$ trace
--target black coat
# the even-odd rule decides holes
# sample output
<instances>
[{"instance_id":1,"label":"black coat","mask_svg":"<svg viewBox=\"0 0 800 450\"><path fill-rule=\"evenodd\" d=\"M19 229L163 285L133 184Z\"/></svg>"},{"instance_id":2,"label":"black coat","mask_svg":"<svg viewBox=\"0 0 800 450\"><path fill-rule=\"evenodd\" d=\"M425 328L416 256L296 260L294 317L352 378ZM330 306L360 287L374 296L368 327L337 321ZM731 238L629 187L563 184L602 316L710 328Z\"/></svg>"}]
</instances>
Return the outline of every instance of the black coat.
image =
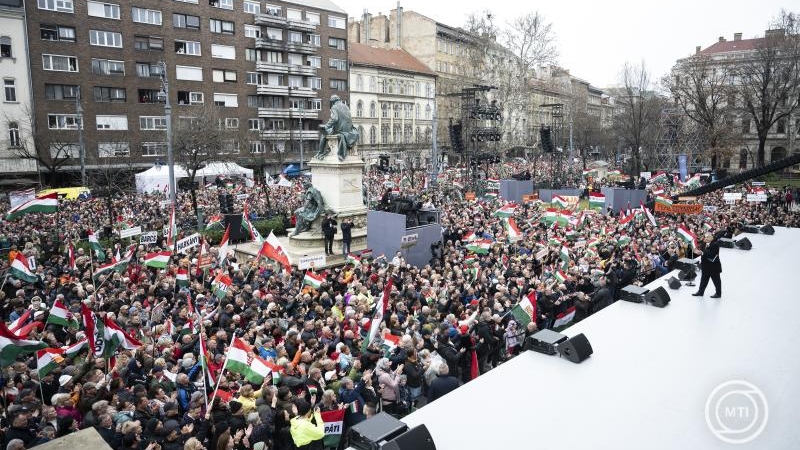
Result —
<instances>
[{"instance_id":1,"label":"black coat","mask_svg":"<svg viewBox=\"0 0 800 450\"><path fill-rule=\"evenodd\" d=\"M703 253L701 259L701 269L703 273L714 274L719 274L722 270L719 255L719 242L715 239L715 240L704 246Z\"/></svg>"},{"instance_id":2,"label":"black coat","mask_svg":"<svg viewBox=\"0 0 800 450\"><path fill-rule=\"evenodd\" d=\"M458 388L462 384L456 377L448 375L437 375L437 377L431 384L428 391L428 402L431 402Z\"/></svg>"},{"instance_id":3,"label":"black coat","mask_svg":"<svg viewBox=\"0 0 800 450\"><path fill-rule=\"evenodd\" d=\"M338 224L336 220L332 219L325 219L322 223L322 230L325 237L329 239L332 239L336 232L336 229Z\"/></svg>"},{"instance_id":4,"label":"black coat","mask_svg":"<svg viewBox=\"0 0 800 450\"><path fill-rule=\"evenodd\" d=\"M612 302L612 297L610 292L607 287L601 287L595 293L592 297L591 306L592 304L592 312L596 312L611 304Z\"/></svg>"},{"instance_id":5,"label":"black coat","mask_svg":"<svg viewBox=\"0 0 800 450\"><path fill-rule=\"evenodd\" d=\"M342 231L342 238L343 242L350 242L352 238L351 230L353 225L349 222L343 222L340 226L340 227Z\"/></svg>"}]
</instances>

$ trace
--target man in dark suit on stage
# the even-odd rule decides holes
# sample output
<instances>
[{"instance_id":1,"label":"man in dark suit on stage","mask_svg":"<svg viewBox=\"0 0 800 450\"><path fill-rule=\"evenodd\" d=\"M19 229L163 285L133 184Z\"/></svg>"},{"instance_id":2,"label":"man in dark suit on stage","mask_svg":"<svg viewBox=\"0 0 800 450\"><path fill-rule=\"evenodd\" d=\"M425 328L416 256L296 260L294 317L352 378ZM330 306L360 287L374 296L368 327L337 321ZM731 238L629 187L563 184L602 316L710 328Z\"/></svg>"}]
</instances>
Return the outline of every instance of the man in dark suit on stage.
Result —
<instances>
[{"instance_id":1,"label":"man in dark suit on stage","mask_svg":"<svg viewBox=\"0 0 800 450\"><path fill-rule=\"evenodd\" d=\"M703 242L699 245L700 249L695 249L695 253L699 253L701 258L701 270L702 272L700 285L698 291L692 294L694 296L703 296L704 292L710 278L715 286L716 292L710 298L721 298L721 263L719 257L719 244L718 240L723 234L714 235L705 232Z\"/></svg>"}]
</instances>

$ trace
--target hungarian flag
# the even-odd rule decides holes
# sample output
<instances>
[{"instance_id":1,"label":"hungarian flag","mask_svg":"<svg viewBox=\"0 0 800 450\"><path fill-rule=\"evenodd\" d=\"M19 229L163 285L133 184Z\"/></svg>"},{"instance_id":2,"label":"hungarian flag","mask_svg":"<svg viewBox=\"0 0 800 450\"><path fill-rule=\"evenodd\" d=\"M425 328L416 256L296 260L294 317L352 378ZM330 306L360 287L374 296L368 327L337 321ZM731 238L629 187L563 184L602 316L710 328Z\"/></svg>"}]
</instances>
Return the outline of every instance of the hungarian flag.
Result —
<instances>
[{"instance_id":1,"label":"hungarian flag","mask_svg":"<svg viewBox=\"0 0 800 450\"><path fill-rule=\"evenodd\" d=\"M346 260L346 264L350 264L355 266L356 267L360 266L361 264L361 259L356 255L351 253L347 255Z\"/></svg>"},{"instance_id":2,"label":"hungarian flag","mask_svg":"<svg viewBox=\"0 0 800 450\"><path fill-rule=\"evenodd\" d=\"M307 271L304 277L303 281L303 285L309 285L315 289L319 289L321 285L325 280L322 275L318 275L311 271Z\"/></svg>"},{"instance_id":3,"label":"hungarian flag","mask_svg":"<svg viewBox=\"0 0 800 450\"><path fill-rule=\"evenodd\" d=\"M229 224L224 234L220 243L218 256L218 260L221 265L223 260L227 257L229 248L229 244L230 224Z\"/></svg>"},{"instance_id":4,"label":"hungarian flag","mask_svg":"<svg viewBox=\"0 0 800 450\"><path fill-rule=\"evenodd\" d=\"M29 283L37 282L39 278L30 270L27 258L20 252L18 252L10 267L11 275L20 280Z\"/></svg>"},{"instance_id":5,"label":"hungarian flag","mask_svg":"<svg viewBox=\"0 0 800 450\"><path fill-rule=\"evenodd\" d=\"M586 244L587 248L590 248L598 246L602 243L601 242L599 239L595 238L590 238L587 242Z\"/></svg>"},{"instance_id":6,"label":"hungarian flag","mask_svg":"<svg viewBox=\"0 0 800 450\"><path fill-rule=\"evenodd\" d=\"M4 323L0 321L0 365L5 366L9 366L14 363L19 355L34 352L48 347L47 343L40 341L23 339L10 331Z\"/></svg>"},{"instance_id":7,"label":"hungarian flag","mask_svg":"<svg viewBox=\"0 0 800 450\"><path fill-rule=\"evenodd\" d=\"M521 238L522 237L522 233L518 227L513 217L508 217L503 220L504 227L508 235L509 240L513 242Z\"/></svg>"},{"instance_id":8,"label":"hungarian flag","mask_svg":"<svg viewBox=\"0 0 800 450\"><path fill-rule=\"evenodd\" d=\"M383 336L382 346L381 346L385 353L386 357L389 357L395 348L399 347L400 340L400 336L389 334Z\"/></svg>"},{"instance_id":9,"label":"hungarian flag","mask_svg":"<svg viewBox=\"0 0 800 450\"><path fill-rule=\"evenodd\" d=\"M503 206L494 212L493 214L495 217L508 218L513 216L515 212L516 208L514 205L510 204Z\"/></svg>"},{"instance_id":10,"label":"hungarian flag","mask_svg":"<svg viewBox=\"0 0 800 450\"><path fill-rule=\"evenodd\" d=\"M69 269L72 271L76 270L75 253L74 247L71 242L70 244L69 242L67 249L69 265Z\"/></svg>"},{"instance_id":11,"label":"hungarian flag","mask_svg":"<svg viewBox=\"0 0 800 450\"><path fill-rule=\"evenodd\" d=\"M145 255L144 261L144 265L148 267L163 269L167 267L172 251L163 251L161 252L156 252L150 253Z\"/></svg>"},{"instance_id":12,"label":"hungarian flag","mask_svg":"<svg viewBox=\"0 0 800 450\"><path fill-rule=\"evenodd\" d=\"M88 341L87 338L83 338L78 341L70 345L60 347L63 351L63 355L66 357L73 357L76 355L88 345Z\"/></svg>"},{"instance_id":13,"label":"hungarian flag","mask_svg":"<svg viewBox=\"0 0 800 450\"><path fill-rule=\"evenodd\" d=\"M202 369L204 372L204 381L206 389L213 388L216 384L216 378L215 374L213 374L208 366L208 362L209 354L206 345L205 340L202 338L199 339L200 353L200 361Z\"/></svg>"},{"instance_id":14,"label":"hungarian flag","mask_svg":"<svg viewBox=\"0 0 800 450\"><path fill-rule=\"evenodd\" d=\"M95 254L96 259L99 261L105 260L106 256L102 246L99 242L98 238L95 232L90 229L88 232L88 239L91 247Z\"/></svg>"},{"instance_id":15,"label":"hungarian flag","mask_svg":"<svg viewBox=\"0 0 800 450\"><path fill-rule=\"evenodd\" d=\"M85 304L81 304L81 312L86 339L91 353L93 352L94 356L99 357L104 356L105 344L104 324L90 308Z\"/></svg>"},{"instance_id":16,"label":"hungarian flag","mask_svg":"<svg viewBox=\"0 0 800 450\"><path fill-rule=\"evenodd\" d=\"M133 256L133 253L136 247L135 243L126 252L125 257L114 257L111 263L102 265L96 269L92 276L96 278L104 273L115 271L120 272L120 273L125 271Z\"/></svg>"},{"instance_id":17,"label":"hungarian flag","mask_svg":"<svg viewBox=\"0 0 800 450\"><path fill-rule=\"evenodd\" d=\"M519 324L524 328L531 322L536 320L537 316L537 303L536 292L532 290L528 295L523 296L518 303L512 308L511 313Z\"/></svg>"},{"instance_id":18,"label":"hungarian flag","mask_svg":"<svg viewBox=\"0 0 800 450\"><path fill-rule=\"evenodd\" d=\"M127 350L131 350L136 349L142 346L142 343L135 339L127 333L122 330L114 321L107 317L104 320L104 338L106 342L104 353L106 357L111 357L116 351L120 347Z\"/></svg>"},{"instance_id":19,"label":"hungarian flag","mask_svg":"<svg viewBox=\"0 0 800 450\"><path fill-rule=\"evenodd\" d=\"M182 268L178 268L176 275L176 279L177 285L181 287L187 287L190 283L189 274L187 269L180 267Z\"/></svg>"},{"instance_id":20,"label":"hungarian flag","mask_svg":"<svg viewBox=\"0 0 800 450\"><path fill-rule=\"evenodd\" d=\"M662 188L658 188L660 189L656 189L652 190L652 194L658 196L659 196L665 193L665 190Z\"/></svg>"},{"instance_id":21,"label":"hungarian flag","mask_svg":"<svg viewBox=\"0 0 800 450\"><path fill-rule=\"evenodd\" d=\"M375 311L370 322L370 328L366 338L362 345L362 352L366 351L369 344L375 337L384 318L385 313L388 306L388 302L392 291L393 279L390 277L385 286L381 297L375 307Z\"/></svg>"},{"instance_id":22,"label":"hungarian flag","mask_svg":"<svg viewBox=\"0 0 800 450\"><path fill-rule=\"evenodd\" d=\"M20 329L27 323L30 318L31 312L30 310L25 310L23 314L15 320L8 325L8 329L12 332L16 333Z\"/></svg>"},{"instance_id":23,"label":"hungarian flag","mask_svg":"<svg viewBox=\"0 0 800 450\"><path fill-rule=\"evenodd\" d=\"M325 435L323 438L323 446L326 448L338 448L343 432L343 423L346 410L344 409L337 409L335 410L321 412L321 416L324 423Z\"/></svg>"},{"instance_id":24,"label":"hungarian flag","mask_svg":"<svg viewBox=\"0 0 800 450\"><path fill-rule=\"evenodd\" d=\"M476 234L474 232L470 231L463 235L461 240L467 242L471 242L477 239L478 238Z\"/></svg>"},{"instance_id":25,"label":"hungarian flag","mask_svg":"<svg viewBox=\"0 0 800 450\"><path fill-rule=\"evenodd\" d=\"M259 255L277 262L282 265L287 272L291 272L291 261L288 253L271 230L270 233L264 242L259 253Z\"/></svg>"},{"instance_id":26,"label":"hungarian flag","mask_svg":"<svg viewBox=\"0 0 800 450\"><path fill-rule=\"evenodd\" d=\"M50 323L73 328L78 328L78 323L77 319L63 304L60 300L56 300L50 310L46 323Z\"/></svg>"},{"instance_id":27,"label":"hungarian flag","mask_svg":"<svg viewBox=\"0 0 800 450\"><path fill-rule=\"evenodd\" d=\"M243 210L242 219L242 227L247 231L252 241L259 243L265 242L263 238L255 227L252 223L249 218L248 204L245 202Z\"/></svg>"},{"instance_id":28,"label":"hungarian flag","mask_svg":"<svg viewBox=\"0 0 800 450\"><path fill-rule=\"evenodd\" d=\"M589 208L598 209L603 209L605 205L605 196L602 194L590 193L589 198Z\"/></svg>"},{"instance_id":29,"label":"hungarian flag","mask_svg":"<svg viewBox=\"0 0 800 450\"><path fill-rule=\"evenodd\" d=\"M551 203L553 205L558 208L562 209L566 208L570 205L569 204L565 199L560 196L557 195L552 198Z\"/></svg>"},{"instance_id":30,"label":"hungarian flag","mask_svg":"<svg viewBox=\"0 0 800 450\"><path fill-rule=\"evenodd\" d=\"M206 226L206 229L208 229L219 226L221 229L223 226L223 217L220 215L215 215L210 217L209 216L208 222Z\"/></svg>"},{"instance_id":31,"label":"hungarian flag","mask_svg":"<svg viewBox=\"0 0 800 450\"><path fill-rule=\"evenodd\" d=\"M678 234L683 240L687 242L688 245L692 246L692 248L698 248L698 243L696 235L689 230L683 225L678 226Z\"/></svg>"},{"instance_id":32,"label":"hungarian flag","mask_svg":"<svg viewBox=\"0 0 800 450\"><path fill-rule=\"evenodd\" d=\"M566 246L562 246L560 252L560 258L563 262L562 268L563 267L565 271L568 268L570 259L569 250Z\"/></svg>"},{"instance_id":33,"label":"hungarian flag","mask_svg":"<svg viewBox=\"0 0 800 450\"><path fill-rule=\"evenodd\" d=\"M499 190L500 188L500 180L495 178L488 178L486 181L486 189L489 190Z\"/></svg>"},{"instance_id":34,"label":"hungarian flag","mask_svg":"<svg viewBox=\"0 0 800 450\"><path fill-rule=\"evenodd\" d=\"M173 248L176 242L177 234L178 234L177 229L175 207L173 203L171 210L171 212L168 226L167 243L167 247Z\"/></svg>"},{"instance_id":35,"label":"hungarian flag","mask_svg":"<svg viewBox=\"0 0 800 450\"><path fill-rule=\"evenodd\" d=\"M215 280L213 292L215 296L221 300L226 296L229 289L232 283L232 279L227 275L219 274Z\"/></svg>"},{"instance_id":36,"label":"hungarian flag","mask_svg":"<svg viewBox=\"0 0 800 450\"><path fill-rule=\"evenodd\" d=\"M37 368L40 380L55 369L64 359L62 356L64 350L60 348L46 348L37 351Z\"/></svg>"},{"instance_id":37,"label":"hungarian flag","mask_svg":"<svg viewBox=\"0 0 800 450\"><path fill-rule=\"evenodd\" d=\"M572 322L574 318L576 309L573 305L565 311L557 314L555 320L553 324L553 328L557 328L565 326Z\"/></svg>"},{"instance_id":38,"label":"hungarian flag","mask_svg":"<svg viewBox=\"0 0 800 450\"><path fill-rule=\"evenodd\" d=\"M485 193L484 197L490 200L492 200L498 198L498 194L495 192L489 192Z\"/></svg>"},{"instance_id":39,"label":"hungarian flag","mask_svg":"<svg viewBox=\"0 0 800 450\"><path fill-rule=\"evenodd\" d=\"M467 250L474 253L479 254L488 254L490 249L492 245L492 241L485 239L482 239L473 241L466 245Z\"/></svg>"},{"instance_id":40,"label":"hungarian flag","mask_svg":"<svg viewBox=\"0 0 800 450\"><path fill-rule=\"evenodd\" d=\"M559 283L563 283L566 282L567 278L566 274L563 271L559 270L554 273L555 280L556 279Z\"/></svg>"},{"instance_id":41,"label":"hungarian flag","mask_svg":"<svg viewBox=\"0 0 800 450\"><path fill-rule=\"evenodd\" d=\"M233 345L229 348L227 356L227 369L235 373L242 375L250 382L256 384L262 384L265 378L269 376L272 371L266 361L253 352L253 349L246 343L239 338L234 338Z\"/></svg>"},{"instance_id":42,"label":"hungarian flag","mask_svg":"<svg viewBox=\"0 0 800 450\"><path fill-rule=\"evenodd\" d=\"M661 235L662 234L666 234L670 232L670 227L667 225L662 225L660 228Z\"/></svg>"},{"instance_id":43,"label":"hungarian flag","mask_svg":"<svg viewBox=\"0 0 800 450\"><path fill-rule=\"evenodd\" d=\"M625 215L623 211L621 210L620 209L619 224L623 225L627 224L632 221L635 216L635 214L631 214Z\"/></svg>"},{"instance_id":44,"label":"hungarian flag","mask_svg":"<svg viewBox=\"0 0 800 450\"><path fill-rule=\"evenodd\" d=\"M627 246L631 241L631 238L626 234L622 234L617 241L618 246L621 247Z\"/></svg>"},{"instance_id":45,"label":"hungarian flag","mask_svg":"<svg viewBox=\"0 0 800 450\"><path fill-rule=\"evenodd\" d=\"M657 195L655 199L655 204L660 204L666 206L672 206L673 203L671 199L663 196Z\"/></svg>"},{"instance_id":46,"label":"hungarian flag","mask_svg":"<svg viewBox=\"0 0 800 450\"><path fill-rule=\"evenodd\" d=\"M49 194L29 200L28 201L10 209L6 215L5 220L10 221L15 219L23 215L31 213L55 213L58 209L58 198L57 193L54 192Z\"/></svg>"},{"instance_id":47,"label":"hungarian flag","mask_svg":"<svg viewBox=\"0 0 800 450\"><path fill-rule=\"evenodd\" d=\"M640 205L641 209L644 213L648 219L651 224L655 227L659 226L658 225L656 219L652 213L650 212L649 208L646 207L643 202L640 201Z\"/></svg>"}]
</instances>

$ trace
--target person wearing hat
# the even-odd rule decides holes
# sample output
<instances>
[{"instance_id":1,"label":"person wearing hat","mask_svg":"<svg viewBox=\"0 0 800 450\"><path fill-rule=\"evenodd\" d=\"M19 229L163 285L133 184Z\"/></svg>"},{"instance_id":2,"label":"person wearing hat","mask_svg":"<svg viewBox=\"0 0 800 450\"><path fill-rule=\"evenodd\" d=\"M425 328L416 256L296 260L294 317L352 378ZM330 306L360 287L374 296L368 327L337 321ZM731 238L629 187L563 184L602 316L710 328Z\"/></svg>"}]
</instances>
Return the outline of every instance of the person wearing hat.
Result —
<instances>
[{"instance_id":1,"label":"person wearing hat","mask_svg":"<svg viewBox=\"0 0 800 450\"><path fill-rule=\"evenodd\" d=\"M230 415L228 419L228 422L233 433L239 430L242 430L246 428L246 422L243 411L243 404L236 400L231 400L228 404Z\"/></svg>"},{"instance_id":2,"label":"person wearing hat","mask_svg":"<svg viewBox=\"0 0 800 450\"><path fill-rule=\"evenodd\" d=\"M291 419L291 427L290 431L293 442L298 450L322 450L323 446L322 441L325 435L325 425L318 407L312 409L311 404L304 399L299 398L295 400L294 407L295 417Z\"/></svg>"}]
</instances>

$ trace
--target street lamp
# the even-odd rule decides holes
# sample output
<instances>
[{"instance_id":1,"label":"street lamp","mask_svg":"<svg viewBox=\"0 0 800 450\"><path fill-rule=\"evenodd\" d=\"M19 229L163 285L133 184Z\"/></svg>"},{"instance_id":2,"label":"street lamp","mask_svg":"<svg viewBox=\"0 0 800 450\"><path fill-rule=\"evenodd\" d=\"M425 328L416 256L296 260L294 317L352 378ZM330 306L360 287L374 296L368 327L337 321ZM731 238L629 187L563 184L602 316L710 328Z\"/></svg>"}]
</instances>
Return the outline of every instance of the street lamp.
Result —
<instances>
[{"instance_id":1,"label":"street lamp","mask_svg":"<svg viewBox=\"0 0 800 450\"><path fill-rule=\"evenodd\" d=\"M166 62L160 61L159 65L161 69L160 79L161 83L161 89L157 95L158 101L164 103L164 108L166 124L167 150L169 177L170 200L173 210L176 205L176 191L174 171L173 146L172 137L172 122L171 120L172 110L169 98L169 86L167 76Z\"/></svg>"}]
</instances>

